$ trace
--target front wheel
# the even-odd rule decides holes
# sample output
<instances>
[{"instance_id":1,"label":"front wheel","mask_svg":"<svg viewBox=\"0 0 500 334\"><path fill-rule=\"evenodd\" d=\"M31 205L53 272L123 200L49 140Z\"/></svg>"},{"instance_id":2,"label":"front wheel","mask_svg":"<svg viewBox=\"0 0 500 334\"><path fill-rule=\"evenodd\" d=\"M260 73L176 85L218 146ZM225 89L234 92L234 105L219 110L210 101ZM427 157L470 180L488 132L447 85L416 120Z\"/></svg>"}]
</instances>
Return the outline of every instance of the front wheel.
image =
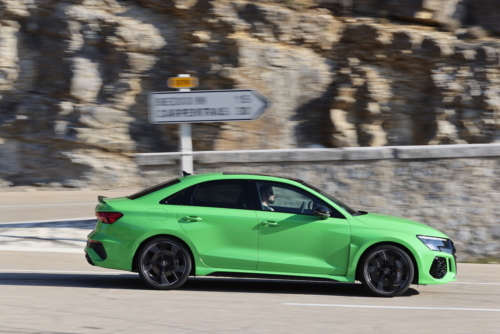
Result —
<instances>
[{"instance_id":1,"label":"front wheel","mask_svg":"<svg viewBox=\"0 0 500 334\"><path fill-rule=\"evenodd\" d=\"M414 268L413 263L408 254L399 247L390 245L381 245L364 254L359 264L358 271L358 276L365 289L377 296L390 297L402 295L409 287L414 278Z\"/></svg>"},{"instance_id":2,"label":"front wheel","mask_svg":"<svg viewBox=\"0 0 500 334\"><path fill-rule=\"evenodd\" d=\"M166 237L160 237L150 241L141 248L137 261L137 266L139 274L142 280L152 288L167 290L179 288L187 279L190 273L192 265L190 254L184 245L173 239Z\"/></svg>"}]
</instances>

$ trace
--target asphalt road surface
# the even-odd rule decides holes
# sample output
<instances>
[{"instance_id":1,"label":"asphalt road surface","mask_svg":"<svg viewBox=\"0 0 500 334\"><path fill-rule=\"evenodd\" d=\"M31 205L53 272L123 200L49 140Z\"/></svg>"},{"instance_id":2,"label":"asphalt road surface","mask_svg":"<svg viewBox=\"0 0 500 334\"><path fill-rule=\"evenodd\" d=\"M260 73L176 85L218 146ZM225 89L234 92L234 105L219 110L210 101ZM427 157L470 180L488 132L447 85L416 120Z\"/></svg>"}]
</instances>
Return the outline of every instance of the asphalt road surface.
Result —
<instances>
[{"instance_id":1,"label":"asphalt road surface","mask_svg":"<svg viewBox=\"0 0 500 334\"><path fill-rule=\"evenodd\" d=\"M235 333L460 333L500 333L500 265L463 264L459 266L459 282L437 286L412 286L404 296L395 298L377 298L368 296L359 284L342 284L323 282L284 281L198 277L190 279L181 289L173 291L157 291L148 289L135 274L93 267L86 263L83 254L43 252L0 251L0 333Z\"/></svg>"}]
</instances>

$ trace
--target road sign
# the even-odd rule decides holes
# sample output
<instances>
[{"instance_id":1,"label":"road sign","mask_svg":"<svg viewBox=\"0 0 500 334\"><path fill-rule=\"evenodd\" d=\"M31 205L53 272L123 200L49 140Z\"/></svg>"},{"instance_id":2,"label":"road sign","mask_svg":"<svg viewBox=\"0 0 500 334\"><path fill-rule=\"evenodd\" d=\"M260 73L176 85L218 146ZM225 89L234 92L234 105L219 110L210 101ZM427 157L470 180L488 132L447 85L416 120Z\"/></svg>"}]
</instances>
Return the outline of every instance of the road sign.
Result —
<instances>
[{"instance_id":1,"label":"road sign","mask_svg":"<svg viewBox=\"0 0 500 334\"><path fill-rule=\"evenodd\" d=\"M224 122L233 121L246 121L258 118L266 109L270 107L270 102L264 97L252 90L215 90L211 91L169 92L162 92L150 93L149 98L149 116L150 122L155 124L172 123Z\"/></svg>"},{"instance_id":2,"label":"road sign","mask_svg":"<svg viewBox=\"0 0 500 334\"><path fill-rule=\"evenodd\" d=\"M192 88L197 87L199 83L198 78L194 77L172 77L168 79L167 83L168 87L173 88L179 89L182 88Z\"/></svg>"}]
</instances>

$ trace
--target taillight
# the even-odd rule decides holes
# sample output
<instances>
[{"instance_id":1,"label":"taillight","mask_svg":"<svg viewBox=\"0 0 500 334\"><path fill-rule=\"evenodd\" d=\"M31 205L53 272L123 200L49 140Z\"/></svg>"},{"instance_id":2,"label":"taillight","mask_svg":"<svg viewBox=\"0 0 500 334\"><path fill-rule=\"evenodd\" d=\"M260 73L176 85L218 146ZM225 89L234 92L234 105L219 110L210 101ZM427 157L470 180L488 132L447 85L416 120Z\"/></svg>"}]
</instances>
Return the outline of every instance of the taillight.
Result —
<instances>
[{"instance_id":1,"label":"taillight","mask_svg":"<svg viewBox=\"0 0 500 334\"><path fill-rule=\"evenodd\" d=\"M122 213L116 212L96 212L95 214L98 220L105 224L112 224L122 217L123 215Z\"/></svg>"}]
</instances>

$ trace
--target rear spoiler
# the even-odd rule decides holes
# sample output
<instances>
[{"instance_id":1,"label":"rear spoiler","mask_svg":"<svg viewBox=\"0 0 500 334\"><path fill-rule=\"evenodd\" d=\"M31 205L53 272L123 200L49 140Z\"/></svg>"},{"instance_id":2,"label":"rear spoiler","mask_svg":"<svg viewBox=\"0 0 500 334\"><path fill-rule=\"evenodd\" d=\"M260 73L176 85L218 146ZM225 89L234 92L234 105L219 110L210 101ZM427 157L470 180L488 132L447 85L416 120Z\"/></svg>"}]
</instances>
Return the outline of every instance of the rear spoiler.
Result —
<instances>
[{"instance_id":1,"label":"rear spoiler","mask_svg":"<svg viewBox=\"0 0 500 334\"><path fill-rule=\"evenodd\" d=\"M98 200L101 204L105 204L104 198L108 198L105 196L98 196Z\"/></svg>"}]
</instances>

